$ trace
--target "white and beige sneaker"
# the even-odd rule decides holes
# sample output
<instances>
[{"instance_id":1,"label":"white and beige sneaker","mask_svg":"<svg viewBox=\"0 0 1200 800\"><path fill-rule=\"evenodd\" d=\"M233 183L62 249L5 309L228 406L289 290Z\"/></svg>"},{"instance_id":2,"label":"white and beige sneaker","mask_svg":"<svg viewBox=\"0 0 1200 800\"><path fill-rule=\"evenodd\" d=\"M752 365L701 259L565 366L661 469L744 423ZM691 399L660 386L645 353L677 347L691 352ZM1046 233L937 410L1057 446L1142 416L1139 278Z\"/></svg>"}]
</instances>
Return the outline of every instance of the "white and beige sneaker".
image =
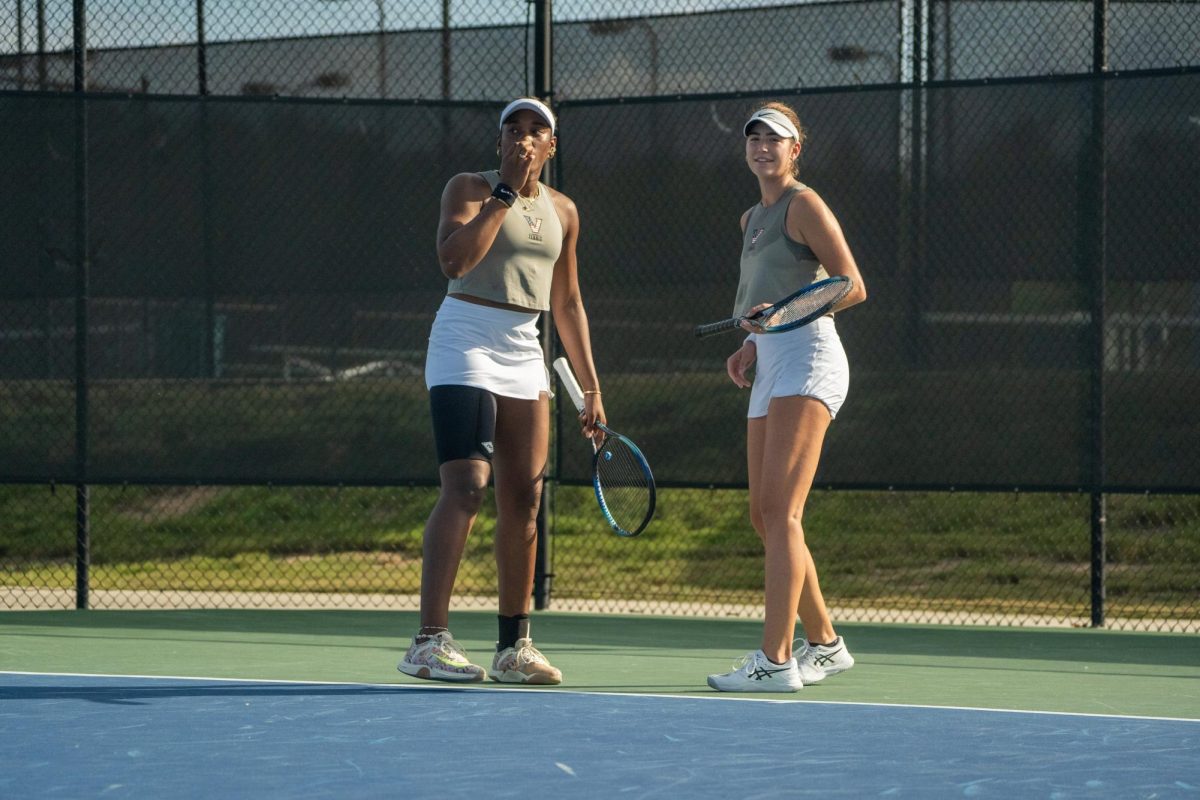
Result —
<instances>
[{"instance_id":1,"label":"white and beige sneaker","mask_svg":"<svg viewBox=\"0 0 1200 800\"><path fill-rule=\"evenodd\" d=\"M506 648L496 653L491 668L488 673L492 680L504 683L513 683L533 685L555 685L561 683L562 677L560 670L550 665L545 656L534 646L530 638L518 639L513 647Z\"/></svg>"},{"instance_id":2,"label":"white and beige sneaker","mask_svg":"<svg viewBox=\"0 0 1200 800\"><path fill-rule=\"evenodd\" d=\"M399 671L411 676L424 679L453 682L478 682L483 680L484 668L471 663L464 649L454 640L449 631L441 631L434 635L427 637L414 637L412 644L397 667Z\"/></svg>"}]
</instances>

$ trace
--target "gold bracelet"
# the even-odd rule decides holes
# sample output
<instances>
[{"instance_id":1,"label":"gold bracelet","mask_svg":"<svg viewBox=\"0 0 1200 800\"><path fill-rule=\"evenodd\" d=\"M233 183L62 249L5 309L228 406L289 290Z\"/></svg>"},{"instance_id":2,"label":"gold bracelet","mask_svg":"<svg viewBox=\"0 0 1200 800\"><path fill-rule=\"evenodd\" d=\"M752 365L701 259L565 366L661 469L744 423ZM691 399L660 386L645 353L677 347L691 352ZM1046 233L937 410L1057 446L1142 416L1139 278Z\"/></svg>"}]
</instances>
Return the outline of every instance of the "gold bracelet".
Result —
<instances>
[{"instance_id":1,"label":"gold bracelet","mask_svg":"<svg viewBox=\"0 0 1200 800\"><path fill-rule=\"evenodd\" d=\"M600 395L602 394L601 390L597 389L590 389L588 390L583 390L583 395Z\"/></svg>"}]
</instances>

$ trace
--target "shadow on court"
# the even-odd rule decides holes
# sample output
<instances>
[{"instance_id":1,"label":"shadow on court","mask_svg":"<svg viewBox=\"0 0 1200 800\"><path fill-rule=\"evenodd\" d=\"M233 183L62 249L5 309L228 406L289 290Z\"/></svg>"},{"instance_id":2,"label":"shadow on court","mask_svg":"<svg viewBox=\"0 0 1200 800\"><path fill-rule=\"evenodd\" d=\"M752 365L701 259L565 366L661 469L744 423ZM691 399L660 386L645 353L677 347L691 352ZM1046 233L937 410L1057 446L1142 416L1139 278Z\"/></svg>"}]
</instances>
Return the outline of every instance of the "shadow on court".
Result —
<instances>
[{"instance_id":1,"label":"shadow on court","mask_svg":"<svg viewBox=\"0 0 1200 800\"><path fill-rule=\"evenodd\" d=\"M209 684L179 684L148 681L138 684L129 684L123 680L119 685L87 684L70 684L68 678L54 685L24 685L0 684L0 701L44 701L67 700L120 705L145 705L167 698L310 698L314 697L347 698L371 697L401 693L443 692L454 688L441 689L401 686L338 685L216 682ZM0 675L0 682L6 676Z\"/></svg>"}]
</instances>

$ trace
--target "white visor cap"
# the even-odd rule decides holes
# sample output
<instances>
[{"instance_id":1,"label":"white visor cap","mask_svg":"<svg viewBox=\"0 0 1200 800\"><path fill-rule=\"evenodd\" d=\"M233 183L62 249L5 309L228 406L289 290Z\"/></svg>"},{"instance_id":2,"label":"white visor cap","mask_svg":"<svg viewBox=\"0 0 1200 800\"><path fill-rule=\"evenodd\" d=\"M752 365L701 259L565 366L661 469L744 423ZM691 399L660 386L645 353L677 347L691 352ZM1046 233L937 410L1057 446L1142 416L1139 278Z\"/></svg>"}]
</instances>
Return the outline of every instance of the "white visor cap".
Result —
<instances>
[{"instance_id":1,"label":"white visor cap","mask_svg":"<svg viewBox=\"0 0 1200 800\"><path fill-rule=\"evenodd\" d=\"M781 137L799 139L799 133L792 121L785 115L777 110L770 108L764 108L755 112L744 125L743 134L749 136L750 128L755 122L762 122L771 130Z\"/></svg>"},{"instance_id":2,"label":"white visor cap","mask_svg":"<svg viewBox=\"0 0 1200 800\"><path fill-rule=\"evenodd\" d=\"M556 134L556 122L554 114L547 105L535 99L529 98L520 98L511 102L505 107L500 116L500 128L502 129L505 122L511 115L521 110L529 110L534 112L542 118L550 127L552 136Z\"/></svg>"}]
</instances>

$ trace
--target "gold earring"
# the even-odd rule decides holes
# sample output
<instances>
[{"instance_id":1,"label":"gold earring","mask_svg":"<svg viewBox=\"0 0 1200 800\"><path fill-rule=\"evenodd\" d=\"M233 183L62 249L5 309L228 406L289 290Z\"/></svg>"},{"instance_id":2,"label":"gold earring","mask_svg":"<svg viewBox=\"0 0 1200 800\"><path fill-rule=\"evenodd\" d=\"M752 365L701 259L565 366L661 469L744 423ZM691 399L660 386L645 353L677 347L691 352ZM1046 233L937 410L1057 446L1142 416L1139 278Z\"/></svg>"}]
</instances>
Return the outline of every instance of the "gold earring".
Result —
<instances>
[{"instance_id":1,"label":"gold earring","mask_svg":"<svg viewBox=\"0 0 1200 800\"><path fill-rule=\"evenodd\" d=\"M548 154L548 158L552 158L554 157L556 153L556 149L552 148L549 152Z\"/></svg>"}]
</instances>

